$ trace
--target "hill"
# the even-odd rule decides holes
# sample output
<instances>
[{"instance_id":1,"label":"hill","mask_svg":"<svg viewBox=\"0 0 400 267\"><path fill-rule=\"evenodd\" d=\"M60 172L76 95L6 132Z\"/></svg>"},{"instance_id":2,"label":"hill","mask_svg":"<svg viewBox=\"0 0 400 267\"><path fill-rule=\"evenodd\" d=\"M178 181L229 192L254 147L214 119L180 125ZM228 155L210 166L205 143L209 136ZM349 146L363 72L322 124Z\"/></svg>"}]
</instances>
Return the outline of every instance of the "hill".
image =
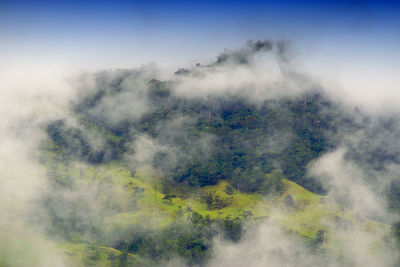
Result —
<instances>
[{"instance_id":1,"label":"hill","mask_svg":"<svg viewBox=\"0 0 400 267\"><path fill-rule=\"evenodd\" d=\"M267 220L277 224L290 235L298 236L309 246L339 253L341 245L335 235L338 229L351 229L363 232L380 232L384 234L390 231L389 225L358 217L349 210L331 201L324 196L313 193L290 181L283 178L283 189L279 192L266 195L258 193L240 193L240 207L238 188L232 188L227 181L221 181L215 185L194 188L185 195L179 195L179 190L175 191L170 199L164 198L169 194L161 192L161 180L156 178L157 172L148 168L139 169L132 178L131 172L119 162L112 162L107 164L95 166L85 165L81 163L73 164L67 167L58 165L58 174L63 177L70 177L71 188L88 190L96 197L82 200L77 206L66 205L68 216L61 218L61 214L52 214L56 219L86 222L84 235L79 235L80 227L64 229L65 224L56 226L53 233L68 233L64 238L70 242L61 242L58 247L70 261L87 266L110 266L125 261L137 266L150 265L170 259L164 250L173 249L180 256L193 263L206 260L212 246L212 241L218 231L222 231L224 237L233 241L239 240L247 225L257 225ZM83 212L94 212L86 209L95 209L99 218L95 221L87 221ZM193 242L201 247L200 252L193 252ZM152 253L162 256L157 258L152 258ZM188 235L184 240L180 235ZM68 218L74 213L75 218ZM266 179L272 179L270 174ZM86 232L94 231L91 235ZM89 188L96 188L93 192ZM198 235L197 230L203 232ZM58 194L59 201L62 196ZM176 234L178 228L180 233Z\"/></svg>"}]
</instances>

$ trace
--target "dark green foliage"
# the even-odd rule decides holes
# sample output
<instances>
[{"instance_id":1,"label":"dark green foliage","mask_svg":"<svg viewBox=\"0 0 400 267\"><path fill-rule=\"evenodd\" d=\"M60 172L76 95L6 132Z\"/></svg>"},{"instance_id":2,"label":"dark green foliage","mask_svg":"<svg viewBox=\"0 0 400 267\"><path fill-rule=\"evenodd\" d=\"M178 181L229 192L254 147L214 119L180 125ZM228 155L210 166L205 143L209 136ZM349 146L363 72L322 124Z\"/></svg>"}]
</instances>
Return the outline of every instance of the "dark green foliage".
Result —
<instances>
[{"instance_id":1,"label":"dark green foliage","mask_svg":"<svg viewBox=\"0 0 400 267\"><path fill-rule=\"evenodd\" d=\"M295 203L293 197L291 195L287 195L283 200L283 204L287 207L291 207L289 208L295 207Z\"/></svg>"},{"instance_id":2,"label":"dark green foliage","mask_svg":"<svg viewBox=\"0 0 400 267\"><path fill-rule=\"evenodd\" d=\"M392 231L393 235L396 239L398 243L399 246L400 244L400 221L397 222L392 225Z\"/></svg>"},{"instance_id":3,"label":"dark green foliage","mask_svg":"<svg viewBox=\"0 0 400 267\"><path fill-rule=\"evenodd\" d=\"M217 233L212 221L208 217L204 218L198 213L194 211L191 214L189 222L177 222L159 231L154 231L145 227L136 226L125 233L121 233L125 238L123 242L116 244L115 248L121 250L126 249L128 253L133 253L152 260L153 264L170 260L175 254L186 260L188 264L200 264L206 261L210 256L210 250L212 243L212 239Z\"/></svg>"},{"instance_id":4,"label":"dark green foliage","mask_svg":"<svg viewBox=\"0 0 400 267\"><path fill-rule=\"evenodd\" d=\"M224 237L232 241L239 241L243 233L243 223L241 219L237 217L236 217L232 219L228 216L220 221L220 225L222 229Z\"/></svg>"},{"instance_id":5,"label":"dark green foliage","mask_svg":"<svg viewBox=\"0 0 400 267\"><path fill-rule=\"evenodd\" d=\"M223 198L213 193L204 193L200 195L200 201L206 204L209 210L210 209L221 209L231 204L232 202L232 198Z\"/></svg>"},{"instance_id":6,"label":"dark green foliage","mask_svg":"<svg viewBox=\"0 0 400 267\"><path fill-rule=\"evenodd\" d=\"M138 196L142 196L145 189L141 187L135 186L134 189L134 194Z\"/></svg>"},{"instance_id":7,"label":"dark green foliage","mask_svg":"<svg viewBox=\"0 0 400 267\"><path fill-rule=\"evenodd\" d=\"M164 195L163 200L168 200L170 203L171 205L173 198L174 198L178 197L174 194L173 194L168 193Z\"/></svg>"},{"instance_id":8,"label":"dark green foliage","mask_svg":"<svg viewBox=\"0 0 400 267\"><path fill-rule=\"evenodd\" d=\"M149 81L148 86L149 84L148 91L148 96L151 101L155 103L159 103L160 101L164 101L169 97L171 93L169 88L168 87L165 82L162 82L158 80L154 79L153 79Z\"/></svg>"},{"instance_id":9,"label":"dark green foliage","mask_svg":"<svg viewBox=\"0 0 400 267\"><path fill-rule=\"evenodd\" d=\"M384 170L387 165L400 163L400 154L397 148L365 141L377 136L376 132L383 128L393 140L399 140L397 119L379 120L376 126L366 130L368 117L347 113L319 92L309 92L256 103L244 97L230 95L201 97L185 97L174 92L173 83L146 78L139 82L145 88L128 87L133 77L142 77L140 71L122 71L115 75L99 74L96 78L96 88L82 95L72 107L77 124L68 124L64 119L51 122L43 128L49 138L42 146L60 161L81 160L94 164L124 159L125 153L134 154L132 146L141 135L151 138L159 147L151 160L154 168L161 174L163 199L171 203L175 197L186 198L200 186L213 185L222 180L229 181L224 191L229 195L239 192L270 194L281 194L284 190L283 178L287 178L313 192L324 193L324 189L319 181L307 174L308 165L324 153L334 149L342 135L353 134L362 129L366 137L346 153L346 157L372 172ZM117 266L130 266L132 259L129 252L148 260L148 265L161 265L171 259L176 254L185 259L189 265L199 264L203 266L209 257L213 239L219 230L225 238L238 242L243 234L243 222L252 217L251 211L243 211L237 218L221 217L214 221L187 207L176 210L176 221L160 231L147 226L108 236L100 231L103 214L98 214L89 207L89 200L67 197L76 184L67 173L52 166L47 175L54 192L42 200L43 214L32 218L40 225L43 221L39 218L46 218L48 234L69 241L87 242L86 238L121 250L121 255L109 258ZM209 209L222 209L232 202L232 197L224 198L213 192L199 196ZM120 105L126 105L126 110L138 104L146 107L140 113L110 121L107 112ZM400 182L394 181L389 184L385 195L392 210L400 212ZM319 230L314 238L307 241L313 250L321 250L327 231ZM111 108L102 104L123 93L134 93L130 100L110 103ZM135 195L135 201L142 197L144 189L129 183L124 187ZM336 219L337 228L351 230L353 224L349 221ZM119 207L110 202L105 209L108 215L118 212ZM283 204L290 208L296 206L292 196L288 195L283 200ZM400 241L400 222L392 225L393 235ZM99 256L98 251L89 249L86 258L96 260ZM133 178L138 163L127 161ZM221 55L217 61L218 65L227 60L229 55ZM177 75L189 75L189 70L178 70ZM235 57L236 61L246 65L246 58ZM136 102L136 97L143 98L143 103ZM376 179L372 173L367 179Z\"/></svg>"},{"instance_id":10,"label":"dark green foliage","mask_svg":"<svg viewBox=\"0 0 400 267\"><path fill-rule=\"evenodd\" d=\"M182 162L182 165L177 166L169 173L167 169L167 174L172 176L175 180L181 183L183 182L191 186L203 186L215 184L224 177L220 170L217 162L211 160L195 159L190 162Z\"/></svg>"},{"instance_id":11,"label":"dark green foliage","mask_svg":"<svg viewBox=\"0 0 400 267\"><path fill-rule=\"evenodd\" d=\"M322 250L322 246L325 241L326 235L326 230L318 230L314 238L307 240L310 249L315 252L320 251Z\"/></svg>"},{"instance_id":12,"label":"dark green foliage","mask_svg":"<svg viewBox=\"0 0 400 267\"><path fill-rule=\"evenodd\" d=\"M213 202L213 197L212 193L208 193L208 194L201 195L200 200L205 203L207 204L208 209L211 209Z\"/></svg>"},{"instance_id":13,"label":"dark green foliage","mask_svg":"<svg viewBox=\"0 0 400 267\"><path fill-rule=\"evenodd\" d=\"M339 114L337 106L320 93L310 92L293 97L285 97L275 100L269 100L256 104L243 97L235 96L209 96L205 98L186 98L175 94L172 83L153 79L147 82L147 88L142 92L134 88L122 87L124 80L127 76L141 78L142 72L122 71L112 79L100 73L97 79L97 89L82 97L73 107L82 124L80 128L68 127L63 121L57 121L47 125L47 133L55 146L56 152L69 157L77 157L93 163L104 162L121 158L126 151L126 143L134 142L139 135L145 135L154 139L156 143L169 148L155 154L152 165L164 174L164 179L188 186L203 186L215 184L222 180L229 180L235 188L239 185L243 192L272 191L281 189L278 181L266 182L265 175L275 170L282 170L284 176L314 192L320 193L325 192L320 183L315 179L306 175L307 165L327 150L334 147L328 136L334 135L346 120L351 122L351 117L343 113ZM105 113L94 112L104 101L121 93L133 93L140 95L148 108L145 113L110 124ZM98 132L104 140L102 148L93 149L87 132L92 130Z\"/></svg>"},{"instance_id":14,"label":"dark green foliage","mask_svg":"<svg viewBox=\"0 0 400 267\"><path fill-rule=\"evenodd\" d=\"M194 211L191 214L191 221L194 225L198 225L202 224L203 220L203 219L202 215Z\"/></svg>"},{"instance_id":15,"label":"dark green foliage","mask_svg":"<svg viewBox=\"0 0 400 267\"><path fill-rule=\"evenodd\" d=\"M173 180L165 179L163 180L162 181L162 193L166 195L174 195L176 199L177 198L186 199L190 197L191 191L188 187L181 183L179 183Z\"/></svg>"},{"instance_id":16,"label":"dark green foliage","mask_svg":"<svg viewBox=\"0 0 400 267\"><path fill-rule=\"evenodd\" d=\"M386 196L388 200L389 206L390 209L394 211L400 212L400 181L393 181L389 186L386 193Z\"/></svg>"},{"instance_id":17,"label":"dark green foliage","mask_svg":"<svg viewBox=\"0 0 400 267\"><path fill-rule=\"evenodd\" d=\"M232 185L228 184L227 186L226 184L225 191L228 195L232 195L234 192L234 187Z\"/></svg>"},{"instance_id":18,"label":"dark green foliage","mask_svg":"<svg viewBox=\"0 0 400 267\"><path fill-rule=\"evenodd\" d=\"M217 209L221 209L225 207L230 205L232 202L232 198L223 198L218 195L216 195L213 199L212 208Z\"/></svg>"},{"instance_id":19,"label":"dark green foliage","mask_svg":"<svg viewBox=\"0 0 400 267\"><path fill-rule=\"evenodd\" d=\"M246 220L252 217L253 215L252 211L250 210L246 211L248 210L244 210L240 215L242 218Z\"/></svg>"},{"instance_id":20,"label":"dark green foliage","mask_svg":"<svg viewBox=\"0 0 400 267\"><path fill-rule=\"evenodd\" d=\"M283 192L284 188L284 184L283 184L282 180L284 177L281 170L275 170L268 174L267 173L266 178L259 191L264 194L280 193Z\"/></svg>"},{"instance_id":21,"label":"dark green foliage","mask_svg":"<svg viewBox=\"0 0 400 267\"><path fill-rule=\"evenodd\" d=\"M232 218L228 217L216 220L211 220L209 216L204 217L196 211L189 209L188 215L190 220L178 220L166 227L158 230L150 228L148 222L139 223L123 231L118 231L113 237L114 241L106 241L106 245L112 246L123 253L117 258L118 262L125 257L128 261L127 253L131 253L138 256L142 259L148 259L152 262L151 266L161 265L177 255L186 261L189 266L198 264L201 265L205 264L212 255L213 238L220 233L223 237L233 241L238 241L243 233L243 221L253 215L250 212L244 213L239 217ZM179 208L184 214L184 209Z\"/></svg>"},{"instance_id":22,"label":"dark green foliage","mask_svg":"<svg viewBox=\"0 0 400 267\"><path fill-rule=\"evenodd\" d=\"M45 129L47 134L53 145L48 149L60 155L65 159L75 159L84 160L90 163L101 163L106 161L118 159L122 154L124 152L123 145L125 141L121 138L116 137L112 134L100 129L92 129L86 124L81 124L82 128L77 128L69 126L62 120L58 120L49 124ZM90 140L90 134L92 131L99 135L98 138L103 138L104 140L100 147L97 147L92 144L92 141L97 142L98 140Z\"/></svg>"},{"instance_id":23,"label":"dark green foliage","mask_svg":"<svg viewBox=\"0 0 400 267\"><path fill-rule=\"evenodd\" d=\"M241 177L243 177L240 182L240 190L241 190L245 192L255 192L259 190L264 182L265 182L266 176L264 172L258 167L254 167L253 169L247 170L242 173L241 172Z\"/></svg>"},{"instance_id":24,"label":"dark green foliage","mask_svg":"<svg viewBox=\"0 0 400 267\"><path fill-rule=\"evenodd\" d=\"M292 130L295 136L291 143L283 152L281 159L281 166L283 167L284 175L293 181L314 192L324 192L322 186L314 179L310 177L306 177L306 167L309 162L320 155L330 147L324 133L329 130L335 131L333 123L337 120L332 114L326 113L330 110L336 108L333 104L318 94L309 95L305 94L303 99L298 99L295 101L287 101L286 104L291 112L293 121Z\"/></svg>"}]
</instances>

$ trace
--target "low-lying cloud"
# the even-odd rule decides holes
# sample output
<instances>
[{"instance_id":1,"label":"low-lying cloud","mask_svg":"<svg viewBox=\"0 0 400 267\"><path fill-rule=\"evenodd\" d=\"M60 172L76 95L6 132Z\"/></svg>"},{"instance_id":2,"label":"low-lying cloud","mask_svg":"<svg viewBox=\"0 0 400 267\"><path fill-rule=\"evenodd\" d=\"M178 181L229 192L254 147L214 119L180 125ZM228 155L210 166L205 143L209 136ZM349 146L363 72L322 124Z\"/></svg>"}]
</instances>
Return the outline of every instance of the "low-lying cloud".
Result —
<instances>
[{"instance_id":1,"label":"low-lying cloud","mask_svg":"<svg viewBox=\"0 0 400 267\"><path fill-rule=\"evenodd\" d=\"M157 122L152 136L131 132L123 138L131 139L125 143L123 160L133 169L154 164L154 156L161 153L167 154L169 164L177 166L185 159L201 156L206 158L213 153L215 138L212 134L200 136L195 141L184 129L189 129L198 122L192 118L203 117L210 120L216 110L220 109L223 101L215 100L228 96L243 99L254 105L262 105L265 101L298 96L312 92L326 93L321 85L291 65L287 43L267 41L249 41L244 48L232 51L226 50L218 56L214 63L197 65L171 75L165 75L165 71L153 65L148 65L132 70L103 71L96 74L86 74L77 78L69 85L64 82L30 85L28 81L21 86L8 81L2 84L0 112L3 116L0 126L0 231L0 248L6 255L4 265L17 266L26 264L32 261L35 266L69 266L67 261L59 253L52 238L46 234L48 219L43 214L44 228L36 228L29 217L33 210L40 209L37 205L44 196L60 197L67 202L54 208L60 210L59 216L64 216L63 211L68 212L69 202L80 201L90 205L80 213L82 221L89 221L100 224L101 216L107 213L96 198L105 192L110 184L99 182L95 188L73 188L67 192L51 192L55 189L48 183L46 167L39 161L37 149L46 138L43 129L47 122L61 119L84 132L90 148L97 152L111 145L79 124L82 118L70 111L70 103L84 103L86 107L74 106L85 113L86 117L99 121L106 127L114 129L126 125L134 125L150 110L154 109L151 97L166 99L162 104L169 105L168 97L182 97L188 101L199 100L207 114L195 114L191 117L171 115L165 122ZM399 218L388 206L384 194L391 182L398 181L397 174L399 169L398 150L399 123L383 120L385 114L377 116L357 109L359 113L351 116L362 116L355 129L339 128L339 133L331 139L340 144L309 164L307 174L318 179L327 191L326 196L327 201L339 204L361 218L375 220L385 223L383 231L372 232L356 225L351 230L339 228L337 222L327 219L326 225L332 237L326 246L336 246L339 241L340 253L316 253L309 248L301 237L288 233L272 220L266 220L255 226L250 226L241 241L234 243L219 239L214 240L214 252L208 266L341 266L347 264L354 266L390 266L395 264L396 256L388 225ZM283 150L294 135L283 128L260 145L260 150ZM116 201L126 206L122 189L110 187L108 196L121 195ZM383 244L388 247L375 253L369 253L375 244ZM346 112L354 108L354 104L342 98ZM384 155L386 162L374 162L374 154ZM22 250L19 246L22 239L28 240ZM164 90L162 82L166 82L170 91ZM30 257L18 259L18 255L23 253ZM155 87L153 95L148 93L151 86ZM38 243L43 244L43 249L37 250ZM307 98L303 104L307 108ZM170 144L180 144L183 148Z\"/></svg>"}]
</instances>

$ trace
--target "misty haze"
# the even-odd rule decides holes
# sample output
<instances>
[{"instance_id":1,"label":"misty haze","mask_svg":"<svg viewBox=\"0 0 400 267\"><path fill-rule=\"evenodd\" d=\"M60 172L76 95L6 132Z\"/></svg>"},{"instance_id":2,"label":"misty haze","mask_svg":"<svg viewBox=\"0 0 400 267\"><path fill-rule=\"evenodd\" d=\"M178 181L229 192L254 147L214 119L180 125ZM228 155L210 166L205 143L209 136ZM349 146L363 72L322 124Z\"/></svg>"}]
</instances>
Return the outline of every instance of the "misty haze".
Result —
<instances>
[{"instance_id":1,"label":"misty haze","mask_svg":"<svg viewBox=\"0 0 400 267\"><path fill-rule=\"evenodd\" d=\"M336 267L343 266L400 266L400 171L399 62L400 35L392 29L394 24L400 25L399 4L394 1L327 1L326 6L306 1L302 4L287 0L283 4L263 3L150 3L80 3L73 1L64 4L23 1L21 7L10 1L0 4L0 49L4 61L0 63L0 256L0 266L57 266L207 266L211 267L312 266Z\"/></svg>"}]
</instances>

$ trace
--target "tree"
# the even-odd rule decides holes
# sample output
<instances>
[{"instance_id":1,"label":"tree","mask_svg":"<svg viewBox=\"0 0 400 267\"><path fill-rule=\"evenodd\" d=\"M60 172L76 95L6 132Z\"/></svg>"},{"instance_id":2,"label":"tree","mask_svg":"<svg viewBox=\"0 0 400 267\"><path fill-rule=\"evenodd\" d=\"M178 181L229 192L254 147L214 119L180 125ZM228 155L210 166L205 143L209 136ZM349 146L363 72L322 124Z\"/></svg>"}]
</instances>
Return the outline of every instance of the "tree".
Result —
<instances>
[{"instance_id":1,"label":"tree","mask_svg":"<svg viewBox=\"0 0 400 267\"><path fill-rule=\"evenodd\" d=\"M199 225L203 222L203 218L202 215L194 211L193 211L191 215L191 220L194 225Z\"/></svg>"},{"instance_id":2,"label":"tree","mask_svg":"<svg viewBox=\"0 0 400 267\"><path fill-rule=\"evenodd\" d=\"M206 203L208 209L221 209L231 204L232 202L232 197L228 198L223 198L213 193L203 193L200 197L200 201Z\"/></svg>"},{"instance_id":3,"label":"tree","mask_svg":"<svg viewBox=\"0 0 400 267\"><path fill-rule=\"evenodd\" d=\"M246 211L245 209L240 215L242 217L246 220L251 217L253 216L253 214L251 210Z\"/></svg>"},{"instance_id":4,"label":"tree","mask_svg":"<svg viewBox=\"0 0 400 267\"><path fill-rule=\"evenodd\" d=\"M163 200L167 200L171 203L169 204L172 204L172 199L178 197L174 194L168 193L167 192L163 198Z\"/></svg>"},{"instance_id":5,"label":"tree","mask_svg":"<svg viewBox=\"0 0 400 267\"><path fill-rule=\"evenodd\" d=\"M284 205L287 207L295 207L295 203L293 197L291 195L287 195L283 200Z\"/></svg>"},{"instance_id":6,"label":"tree","mask_svg":"<svg viewBox=\"0 0 400 267\"><path fill-rule=\"evenodd\" d=\"M231 204L232 202L232 198L222 198L218 195L216 195L213 200L212 207L212 208L217 209L221 209Z\"/></svg>"},{"instance_id":7,"label":"tree","mask_svg":"<svg viewBox=\"0 0 400 267\"><path fill-rule=\"evenodd\" d=\"M240 218L236 217L232 219L230 216L226 216L222 221L220 221L223 232L226 238L227 238L233 241L237 241L240 240L242 234L243 226L242 220Z\"/></svg>"},{"instance_id":8,"label":"tree","mask_svg":"<svg viewBox=\"0 0 400 267\"><path fill-rule=\"evenodd\" d=\"M261 189L262 193L266 194L277 193L281 193L284 189L285 188L284 183L281 181L284 177L281 170L276 169L271 172L271 173L266 175L266 179Z\"/></svg>"},{"instance_id":9,"label":"tree","mask_svg":"<svg viewBox=\"0 0 400 267\"><path fill-rule=\"evenodd\" d=\"M135 186L134 189L134 194L138 196L142 196L145 189L141 187Z\"/></svg>"},{"instance_id":10,"label":"tree","mask_svg":"<svg viewBox=\"0 0 400 267\"><path fill-rule=\"evenodd\" d=\"M398 240L396 241L400 243L400 221L397 222L392 225L392 230L394 237Z\"/></svg>"},{"instance_id":11,"label":"tree","mask_svg":"<svg viewBox=\"0 0 400 267\"><path fill-rule=\"evenodd\" d=\"M230 184L227 184L225 188L225 191L228 195L232 195L234 191L234 187Z\"/></svg>"},{"instance_id":12,"label":"tree","mask_svg":"<svg viewBox=\"0 0 400 267\"><path fill-rule=\"evenodd\" d=\"M211 209L213 202L213 197L212 193L210 193L206 195L204 199L204 201L207 205L208 209Z\"/></svg>"}]
</instances>

